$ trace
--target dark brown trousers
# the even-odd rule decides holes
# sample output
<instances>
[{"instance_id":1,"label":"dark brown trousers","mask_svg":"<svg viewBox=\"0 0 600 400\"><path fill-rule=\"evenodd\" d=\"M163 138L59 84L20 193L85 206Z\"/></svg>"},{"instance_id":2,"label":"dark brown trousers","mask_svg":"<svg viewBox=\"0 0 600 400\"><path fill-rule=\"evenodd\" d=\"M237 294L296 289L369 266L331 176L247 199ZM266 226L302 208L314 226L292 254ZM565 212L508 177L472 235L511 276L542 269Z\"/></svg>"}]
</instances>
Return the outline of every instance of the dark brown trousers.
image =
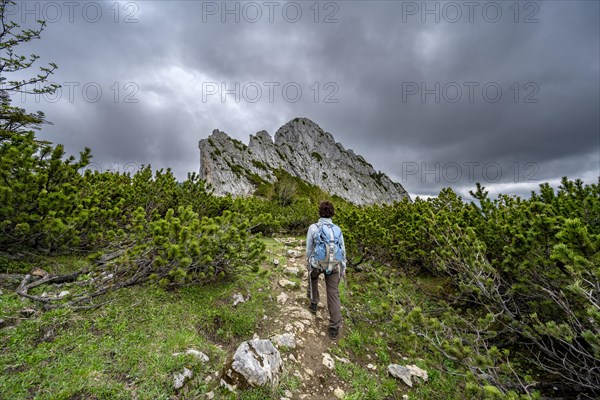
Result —
<instances>
[{"instance_id":1,"label":"dark brown trousers","mask_svg":"<svg viewBox=\"0 0 600 400\"><path fill-rule=\"evenodd\" d=\"M339 270L327 275L325 273L325 278L327 297L327 304L329 311L330 318L328 327L338 329L341 327L342 320L341 309L341 305L339 293L339 287L340 277ZM318 304L320 300L318 284L319 275L325 271L317 269L313 269L311 275L310 273L309 282L308 293L312 303Z\"/></svg>"}]
</instances>

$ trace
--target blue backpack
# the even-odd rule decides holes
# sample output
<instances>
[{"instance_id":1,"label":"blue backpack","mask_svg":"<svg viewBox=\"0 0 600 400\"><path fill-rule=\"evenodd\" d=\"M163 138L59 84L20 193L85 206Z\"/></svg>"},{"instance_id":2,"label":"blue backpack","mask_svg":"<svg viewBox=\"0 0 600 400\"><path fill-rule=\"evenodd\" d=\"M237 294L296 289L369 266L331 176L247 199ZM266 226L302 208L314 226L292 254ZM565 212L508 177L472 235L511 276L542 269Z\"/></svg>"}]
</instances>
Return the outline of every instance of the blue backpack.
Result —
<instances>
[{"instance_id":1,"label":"blue backpack","mask_svg":"<svg viewBox=\"0 0 600 400\"><path fill-rule=\"evenodd\" d=\"M342 234L341 229L336 224L325 224L317 225L318 231L314 238L314 250L311 259L311 267L324 270L327 275L338 269L344 260L344 253L340 245L340 241Z\"/></svg>"}]
</instances>

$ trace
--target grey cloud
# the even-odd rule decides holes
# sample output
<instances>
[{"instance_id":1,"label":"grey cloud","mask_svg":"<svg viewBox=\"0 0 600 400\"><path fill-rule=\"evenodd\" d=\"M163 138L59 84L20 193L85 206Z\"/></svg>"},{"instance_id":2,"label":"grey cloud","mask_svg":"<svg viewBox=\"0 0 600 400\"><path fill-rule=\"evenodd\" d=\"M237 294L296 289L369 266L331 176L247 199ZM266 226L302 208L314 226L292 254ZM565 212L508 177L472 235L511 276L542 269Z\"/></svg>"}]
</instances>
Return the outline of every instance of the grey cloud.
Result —
<instances>
[{"instance_id":1,"label":"grey cloud","mask_svg":"<svg viewBox=\"0 0 600 400\"><path fill-rule=\"evenodd\" d=\"M97 82L105 92L98 104L84 101L49 103L28 101L27 108L44 110L55 125L44 129L43 137L66 144L71 153L90 145L98 163L150 163L157 168L172 167L180 179L198 168L197 141L218 127L241 140L263 128L273 134L280 125L297 116L310 117L338 140L405 185L410 192L434 195L445 185L464 191L475 184L463 176L458 182L404 177L407 162L431 166L473 162L498 164L504 169L501 180L486 182L525 195L528 191L514 184L509 166L535 164L539 179L557 181L561 176L588 177L599 174L599 112L600 106L599 5L596 1L536 2L538 23L526 24L522 22L528 10L520 9L520 23L514 23L509 3L498 2L504 13L500 23L489 23L476 13L473 24L464 17L457 23L421 21L419 16L410 16L403 23L402 8L408 2L338 2L337 24L314 23L310 3L301 3L304 17L297 24L288 23L277 13L272 24L264 16L259 22L221 23L219 16L210 16L203 22L202 2L140 1L137 24L114 23L109 17L93 25L84 21L50 23L45 33L26 49L60 65L54 79L59 82ZM224 104L218 94L202 102L202 84L206 79L233 88L236 83L297 82L304 92L301 100L294 103L281 98L280 86L273 102L269 102L266 89L257 104L227 96ZM429 94L423 103L419 94L403 97L403 90L412 82L430 87L456 82L463 88L463 98L454 104L443 97L437 104ZM130 81L139 84L138 105L112 101L110 87L115 81L122 85ZM503 96L496 104L483 99L481 89L487 82L501 86ZM337 84L336 103L324 103L324 83ZM478 82L474 101L469 103L465 82ZM514 103L514 82L519 83L519 101ZM320 84L319 100L314 102L314 83ZM527 94L540 101L533 103L522 102ZM476 171L474 179L487 180L482 171Z\"/></svg>"}]
</instances>

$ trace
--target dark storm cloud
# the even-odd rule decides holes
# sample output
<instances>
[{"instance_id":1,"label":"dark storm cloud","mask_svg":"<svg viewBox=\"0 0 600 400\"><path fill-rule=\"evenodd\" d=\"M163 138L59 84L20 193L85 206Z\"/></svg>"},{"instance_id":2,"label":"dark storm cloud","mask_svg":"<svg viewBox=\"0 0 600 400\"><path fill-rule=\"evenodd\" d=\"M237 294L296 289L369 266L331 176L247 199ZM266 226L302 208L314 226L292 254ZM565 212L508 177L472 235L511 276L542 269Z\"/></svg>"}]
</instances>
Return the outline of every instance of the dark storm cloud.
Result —
<instances>
[{"instance_id":1,"label":"dark storm cloud","mask_svg":"<svg viewBox=\"0 0 600 400\"><path fill-rule=\"evenodd\" d=\"M48 26L41 39L26 49L60 65L53 81L78 83L72 102L64 98L54 103L27 98L26 108L44 110L55 125L45 128L41 136L65 144L71 153L90 145L98 165L150 163L156 168L172 167L179 178L198 169L197 141L218 128L241 140L263 128L274 134L279 126L298 115L311 118L338 140L401 183L413 194L435 195L442 187L451 186L464 195L478 180L497 191L526 195L543 180L556 184L564 174L594 182L599 174L599 70L599 2L583 1L522 2L516 11L513 2L481 2L471 11L461 2L421 2L357 1L320 3L317 17L313 2L279 2L272 11L261 2L247 3L227 2L227 9L240 11L223 15L223 2L180 1L142 1L130 2L99 2L104 16L93 24L77 13L72 23L65 18ZM287 98L281 89L290 82L303 91L300 100ZM92 103L89 98L96 86L102 89L102 99ZM222 96L221 89L242 91L239 103L231 92ZM302 17L293 23L297 6L302 9ZM81 93L81 88L93 82L90 93ZM253 97L256 86L262 91L258 101ZM463 14L456 19L456 4ZM256 19L256 5L263 15ZM127 17L139 22L124 23ZM219 92L207 95L208 88ZM422 98L422 89L431 91ZM502 13L495 22L496 10Z\"/></svg>"}]
</instances>

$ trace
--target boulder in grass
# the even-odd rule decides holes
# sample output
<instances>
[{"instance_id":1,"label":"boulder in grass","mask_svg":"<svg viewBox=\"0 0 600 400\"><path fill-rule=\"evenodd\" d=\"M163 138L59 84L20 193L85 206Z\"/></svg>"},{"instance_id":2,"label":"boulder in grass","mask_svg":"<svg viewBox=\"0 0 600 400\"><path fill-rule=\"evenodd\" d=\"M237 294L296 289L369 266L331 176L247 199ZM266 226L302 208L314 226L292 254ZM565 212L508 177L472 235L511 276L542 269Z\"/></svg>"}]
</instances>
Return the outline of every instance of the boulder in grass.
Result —
<instances>
[{"instance_id":1,"label":"boulder in grass","mask_svg":"<svg viewBox=\"0 0 600 400\"><path fill-rule=\"evenodd\" d=\"M404 383L410 387L413 387L412 376L417 377L426 381L428 380L428 375L426 371L420 368L415 365L411 365L403 366L396 364L392 364L388 366L388 370L389 374L396 378L401 379Z\"/></svg>"},{"instance_id":2,"label":"boulder in grass","mask_svg":"<svg viewBox=\"0 0 600 400\"><path fill-rule=\"evenodd\" d=\"M246 300L242 294L238 293L237 293L233 295L233 306L236 306L241 303L244 303Z\"/></svg>"},{"instance_id":3,"label":"boulder in grass","mask_svg":"<svg viewBox=\"0 0 600 400\"><path fill-rule=\"evenodd\" d=\"M424 370L415 365L407 365L406 368L408 368L411 372L411 376L419 378L426 382L428 379L428 375L427 371Z\"/></svg>"},{"instance_id":4,"label":"boulder in grass","mask_svg":"<svg viewBox=\"0 0 600 400\"><path fill-rule=\"evenodd\" d=\"M174 389L176 390L181 389L184 385L185 381L191 379L193 376L193 372L187 368L184 367L183 371L182 373L178 373L174 375Z\"/></svg>"}]
</instances>

